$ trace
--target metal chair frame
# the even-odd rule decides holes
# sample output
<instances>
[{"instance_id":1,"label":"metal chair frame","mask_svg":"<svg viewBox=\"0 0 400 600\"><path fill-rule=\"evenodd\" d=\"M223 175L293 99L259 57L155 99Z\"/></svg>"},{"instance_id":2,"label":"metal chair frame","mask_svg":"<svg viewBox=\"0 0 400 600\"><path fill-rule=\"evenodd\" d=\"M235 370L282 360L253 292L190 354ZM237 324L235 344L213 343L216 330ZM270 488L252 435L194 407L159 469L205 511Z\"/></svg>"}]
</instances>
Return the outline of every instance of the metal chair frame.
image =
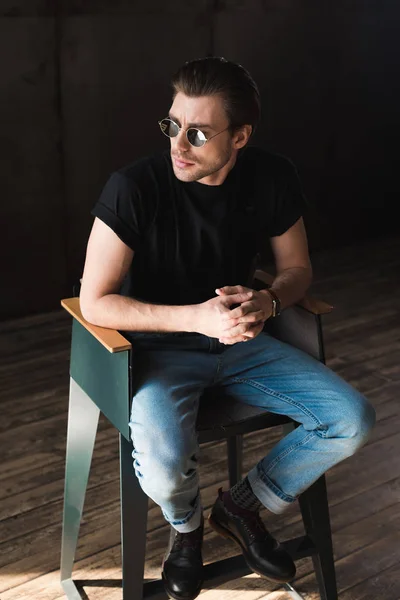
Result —
<instances>
[{"instance_id":1,"label":"metal chair frame","mask_svg":"<svg viewBox=\"0 0 400 600\"><path fill-rule=\"evenodd\" d=\"M70 371L70 392L67 439L61 564L61 582L68 600L82 600L81 589L86 585L94 585L94 581L73 581L72 574L84 502L100 411L106 416L119 432L122 566L122 599L167 598L161 580L144 582L145 551L148 502L133 472L132 453L128 422L131 399L131 373L134 366L131 344L117 332L90 325L83 319L79 306L79 298L62 300L62 305L73 316ZM257 407L250 407L219 395L217 412L215 402L209 402L205 396L201 401L197 427L200 443L226 439L227 443L229 481L232 486L242 478L242 439L244 434L284 424L287 429L297 425L285 416L275 415ZM312 558L322 600L337 600L337 592L327 494L325 477L323 476L298 498L305 530L305 536L283 542L287 549L295 560L308 556ZM267 329L270 334L307 352L319 360L325 363L321 322L321 316L333 308L323 302L305 298L302 303L285 310L280 316L267 322ZM214 586L250 573L242 554L228 559L219 560L205 566L205 584ZM271 283L271 276L258 269L253 284L254 289L260 289ZM289 583L285 585L294 598L302 598ZM207 397L212 400L211 392Z\"/></svg>"}]
</instances>

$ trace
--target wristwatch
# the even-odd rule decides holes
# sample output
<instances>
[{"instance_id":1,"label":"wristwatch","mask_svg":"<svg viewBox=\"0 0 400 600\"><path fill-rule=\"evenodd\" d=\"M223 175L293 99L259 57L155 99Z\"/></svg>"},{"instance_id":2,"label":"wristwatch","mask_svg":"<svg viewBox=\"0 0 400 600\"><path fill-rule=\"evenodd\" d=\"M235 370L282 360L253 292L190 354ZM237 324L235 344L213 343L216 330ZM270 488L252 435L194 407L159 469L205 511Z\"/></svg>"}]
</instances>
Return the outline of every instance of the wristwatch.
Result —
<instances>
[{"instance_id":1,"label":"wristwatch","mask_svg":"<svg viewBox=\"0 0 400 600\"><path fill-rule=\"evenodd\" d=\"M272 301L272 312L271 317L276 317L280 315L281 309L281 303L279 298L275 292L271 289L266 287L266 291L270 294Z\"/></svg>"}]
</instances>

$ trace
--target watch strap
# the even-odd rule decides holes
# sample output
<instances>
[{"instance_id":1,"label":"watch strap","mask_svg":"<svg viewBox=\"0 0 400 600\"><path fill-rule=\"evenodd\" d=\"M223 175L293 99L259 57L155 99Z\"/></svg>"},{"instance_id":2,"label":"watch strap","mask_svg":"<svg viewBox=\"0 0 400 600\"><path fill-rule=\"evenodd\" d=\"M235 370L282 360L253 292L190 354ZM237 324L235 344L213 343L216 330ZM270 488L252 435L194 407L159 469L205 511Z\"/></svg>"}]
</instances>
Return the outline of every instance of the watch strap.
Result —
<instances>
[{"instance_id":1,"label":"watch strap","mask_svg":"<svg viewBox=\"0 0 400 600\"><path fill-rule=\"evenodd\" d=\"M277 317L281 312L281 303L279 298L277 294L270 288L266 288L266 291L270 294L272 301L272 312L271 316L273 317Z\"/></svg>"}]
</instances>

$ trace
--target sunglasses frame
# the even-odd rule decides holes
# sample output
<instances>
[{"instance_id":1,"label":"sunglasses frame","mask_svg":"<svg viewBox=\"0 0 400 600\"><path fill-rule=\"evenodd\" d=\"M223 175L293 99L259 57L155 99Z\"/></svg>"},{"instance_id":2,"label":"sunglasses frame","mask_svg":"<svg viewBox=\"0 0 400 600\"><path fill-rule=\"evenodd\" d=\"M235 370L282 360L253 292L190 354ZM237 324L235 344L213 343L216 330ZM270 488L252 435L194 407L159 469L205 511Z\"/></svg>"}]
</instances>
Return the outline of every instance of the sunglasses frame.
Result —
<instances>
[{"instance_id":1,"label":"sunglasses frame","mask_svg":"<svg viewBox=\"0 0 400 600\"><path fill-rule=\"evenodd\" d=\"M161 131L164 135L170 139L177 137L180 131L185 131L187 139L191 146L197 148L201 148L205 146L207 142L222 133L226 131L230 128L229 126L217 133L207 138L203 131L201 129L194 127L190 127L185 130L169 117L166 117L158 121L159 126ZM197 146L190 141L188 134L189 130L193 130L199 132L203 135L205 139L204 143L199 146ZM178 128L178 132L175 136L171 136L166 133L163 129L161 125L163 121L169 121L173 124Z\"/></svg>"}]
</instances>

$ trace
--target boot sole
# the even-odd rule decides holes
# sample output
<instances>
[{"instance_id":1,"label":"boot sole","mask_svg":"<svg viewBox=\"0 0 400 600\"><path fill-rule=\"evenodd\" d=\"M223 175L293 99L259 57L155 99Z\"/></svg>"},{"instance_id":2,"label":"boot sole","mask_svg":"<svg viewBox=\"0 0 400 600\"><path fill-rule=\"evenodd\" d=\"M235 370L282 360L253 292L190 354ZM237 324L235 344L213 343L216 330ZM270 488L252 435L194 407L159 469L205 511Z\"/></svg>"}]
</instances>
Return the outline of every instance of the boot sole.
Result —
<instances>
[{"instance_id":1,"label":"boot sole","mask_svg":"<svg viewBox=\"0 0 400 600\"><path fill-rule=\"evenodd\" d=\"M248 561L246 550L243 546L239 539L230 531L223 526L218 522L214 520L211 514L209 514L208 521L211 528L224 538L232 540L240 549L248 566L251 570L253 572L275 583L286 583L294 578L294 574L291 579L283 578L277 578L272 575L266 575L255 568L249 560Z\"/></svg>"}]
</instances>

